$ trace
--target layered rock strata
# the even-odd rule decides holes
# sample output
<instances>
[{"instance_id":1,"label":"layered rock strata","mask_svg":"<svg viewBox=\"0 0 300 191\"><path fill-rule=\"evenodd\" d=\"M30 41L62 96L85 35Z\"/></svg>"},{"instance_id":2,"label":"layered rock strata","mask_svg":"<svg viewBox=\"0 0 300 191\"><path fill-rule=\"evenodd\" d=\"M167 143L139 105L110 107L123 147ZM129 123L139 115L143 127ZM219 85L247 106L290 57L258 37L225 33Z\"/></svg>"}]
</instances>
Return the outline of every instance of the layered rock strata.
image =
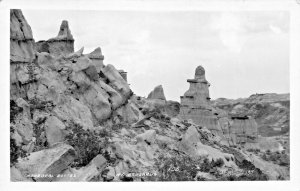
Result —
<instances>
[{"instance_id":1,"label":"layered rock strata","mask_svg":"<svg viewBox=\"0 0 300 191\"><path fill-rule=\"evenodd\" d=\"M253 143L257 142L257 138L258 128L256 121L252 118L247 116L235 116L230 118L234 121L230 127L230 133L232 144L234 145L238 144Z\"/></svg>"},{"instance_id":2,"label":"layered rock strata","mask_svg":"<svg viewBox=\"0 0 300 191\"><path fill-rule=\"evenodd\" d=\"M195 79L188 79L187 82L190 83L190 87L188 91L184 95L180 97L181 99L181 103L179 116L183 119L192 119L194 123L204 126L216 134L222 136L222 131L217 117L214 115L212 106L210 104L209 89L210 83L206 80L205 75L205 69L201 66L197 66L195 73Z\"/></svg>"},{"instance_id":3,"label":"layered rock strata","mask_svg":"<svg viewBox=\"0 0 300 191\"><path fill-rule=\"evenodd\" d=\"M130 89L128 84L113 65L103 65L104 58L99 47L89 54L83 55L83 48L74 53L73 44L74 40L69 28L67 21L63 21L60 28L58 36L49 41L45 41L48 47L46 51L42 51L37 44L37 46L40 52L35 50L35 45L31 29L20 10L11 10L11 56L10 60L11 72L11 83L10 98L13 105L21 111L14 114L11 118L11 126L14 130L14 137L20 145L24 145L24 149L29 152L32 152L34 147L34 139L38 138L34 132L34 128L38 127L44 130L45 141L51 146L64 141L65 134L65 128L68 124L73 123L81 126L85 129L93 129L108 121L111 124L121 121L126 122L133 122L138 120L140 112L129 100L133 93Z\"/></svg>"}]
</instances>

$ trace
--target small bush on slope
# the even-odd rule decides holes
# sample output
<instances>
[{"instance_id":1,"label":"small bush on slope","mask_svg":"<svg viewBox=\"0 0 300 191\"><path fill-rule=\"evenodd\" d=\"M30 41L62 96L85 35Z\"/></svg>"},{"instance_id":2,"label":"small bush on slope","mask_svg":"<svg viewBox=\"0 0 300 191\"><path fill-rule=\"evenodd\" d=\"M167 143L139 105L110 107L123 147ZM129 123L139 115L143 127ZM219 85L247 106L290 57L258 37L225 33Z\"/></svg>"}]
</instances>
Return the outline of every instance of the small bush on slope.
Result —
<instances>
[{"instance_id":1,"label":"small bush on slope","mask_svg":"<svg viewBox=\"0 0 300 191\"><path fill-rule=\"evenodd\" d=\"M158 169L158 180L161 181L194 181L195 177L196 177L198 168L197 163L197 161L187 156L182 156L178 155L178 156L170 158L168 158L161 156L159 158L159 163L155 163Z\"/></svg>"},{"instance_id":2,"label":"small bush on slope","mask_svg":"<svg viewBox=\"0 0 300 191\"><path fill-rule=\"evenodd\" d=\"M99 132L94 131L90 130L84 130L81 126L77 124L71 123L72 124L67 127L67 130L69 130L69 134L65 137L66 142L74 148L77 154L77 156L71 166L74 167L80 167L85 166L94 158L99 154L104 154L104 149L107 147L108 143L108 138L109 134L107 130L103 130Z\"/></svg>"}]
</instances>

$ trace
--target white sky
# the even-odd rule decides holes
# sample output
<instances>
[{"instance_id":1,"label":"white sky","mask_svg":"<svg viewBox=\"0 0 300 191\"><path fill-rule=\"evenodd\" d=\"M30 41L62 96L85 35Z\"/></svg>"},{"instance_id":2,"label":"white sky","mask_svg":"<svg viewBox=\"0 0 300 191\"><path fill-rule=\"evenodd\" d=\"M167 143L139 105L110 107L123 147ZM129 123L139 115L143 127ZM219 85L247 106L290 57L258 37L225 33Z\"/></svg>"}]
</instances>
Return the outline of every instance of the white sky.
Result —
<instances>
[{"instance_id":1,"label":"white sky","mask_svg":"<svg viewBox=\"0 0 300 191\"><path fill-rule=\"evenodd\" d=\"M75 40L75 51L84 46L86 54L100 46L105 57L104 64L112 64L118 69L123 69L128 72L128 80L132 89L137 95L146 96L157 85L162 85L167 99L179 101L179 97L190 87L186 80L194 77L194 69L201 64L206 70L206 78L211 83L210 94L212 100L221 97L232 98L247 97L255 93L289 93L289 12L265 12L252 11L242 12L226 12L172 11L155 12L121 11L76 11L22 10L24 15L31 27L36 41L48 39L57 35L61 21L68 20L71 31Z\"/></svg>"}]
</instances>

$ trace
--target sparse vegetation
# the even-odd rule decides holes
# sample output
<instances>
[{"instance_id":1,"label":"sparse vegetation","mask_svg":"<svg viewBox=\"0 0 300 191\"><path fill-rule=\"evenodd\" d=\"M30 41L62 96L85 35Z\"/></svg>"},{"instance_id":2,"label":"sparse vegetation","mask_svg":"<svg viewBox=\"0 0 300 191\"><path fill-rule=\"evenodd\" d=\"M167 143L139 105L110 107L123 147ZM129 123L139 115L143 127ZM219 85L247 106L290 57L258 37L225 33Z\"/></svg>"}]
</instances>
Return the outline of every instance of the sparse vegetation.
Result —
<instances>
[{"instance_id":1,"label":"sparse vegetation","mask_svg":"<svg viewBox=\"0 0 300 191\"><path fill-rule=\"evenodd\" d=\"M18 160L18 158L23 158L27 156L27 153L21 148L22 147L17 145L15 139L12 138L12 134L14 133L14 130L11 126L10 129L10 135L11 133L10 138L10 166L12 166L16 164Z\"/></svg>"},{"instance_id":2,"label":"sparse vegetation","mask_svg":"<svg viewBox=\"0 0 300 191\"><path fill-rule=\"evenodd\" d=\"M85 166L95 157L99 154L104 154L104 157L109 155L105 155L105 151L104 149L108 146L108 142L109 132L105 129L104 129L99 132L93 131L88 129L84 131L83 127L77 124L73 123L72 123L66 128L69 132L67 136L65 138L66 142L70 145L73 146L77 154L77 156L71 166L76 167L80 167Z\"/></svg>"},{"instance_id":3,"label":"sparse vegetation","mask_svg":"<svg viewBox=\"0 0 300 191\"><path fill-rule=\"evenodd\" d=\"M268 150L267 152L261 154L260 156L263 160L268 161L270 161L281 166L289 166L290 162L290 160L289 155L284 152L272 152Z\"/></svg>"},{"instance_id":4,"label":"sparse vegetation","mask_svg":"<svg viewBox=\"0 0 300 191\"><path fill-rule=\"evenodd\" d=\"M188 156L178 156L170 158L165 157L160 155L159 159L159 163L155 163L158 169L159 174L158 179L160 181L194 181L198 170L197 161Z\"/></svg>"}]
</instances>

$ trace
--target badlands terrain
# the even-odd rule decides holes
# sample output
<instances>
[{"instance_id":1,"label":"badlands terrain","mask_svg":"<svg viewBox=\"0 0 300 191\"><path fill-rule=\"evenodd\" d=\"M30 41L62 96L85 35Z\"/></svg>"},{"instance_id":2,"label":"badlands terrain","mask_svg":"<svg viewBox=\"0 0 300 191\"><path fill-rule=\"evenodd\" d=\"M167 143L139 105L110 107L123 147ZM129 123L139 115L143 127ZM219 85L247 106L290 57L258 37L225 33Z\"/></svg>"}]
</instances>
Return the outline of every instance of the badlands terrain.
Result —
<instances>
[{"instance_id":1,"label":"badlands terrain","mask_svg":"<svg viewBox=\"0 0 300 191\"><path fill-rule=\"evenodd\" d=\"M194 78L187 80L191 87L181 97L181 102L168 101L164 94L163 87L158 85L149 94L147 98L135 95L128 85L126 72L111 65L106 65L100 47L95 47L94 51L88 54L83 54L84 48L74 51L74 39L67 21L62 21L57 36L46 40L35 41L32 31L21 10L11 10L10 15L10 153L11 181L35 181L62 182L95 181L235 181L289 180L289 94L282 95L274 94L255 94L247 98L233 100L222 98L215 100L210 100L208 89L210 85L205 78L205 69L201 66L196 67Z\"/></svg>"}]
</instances>

